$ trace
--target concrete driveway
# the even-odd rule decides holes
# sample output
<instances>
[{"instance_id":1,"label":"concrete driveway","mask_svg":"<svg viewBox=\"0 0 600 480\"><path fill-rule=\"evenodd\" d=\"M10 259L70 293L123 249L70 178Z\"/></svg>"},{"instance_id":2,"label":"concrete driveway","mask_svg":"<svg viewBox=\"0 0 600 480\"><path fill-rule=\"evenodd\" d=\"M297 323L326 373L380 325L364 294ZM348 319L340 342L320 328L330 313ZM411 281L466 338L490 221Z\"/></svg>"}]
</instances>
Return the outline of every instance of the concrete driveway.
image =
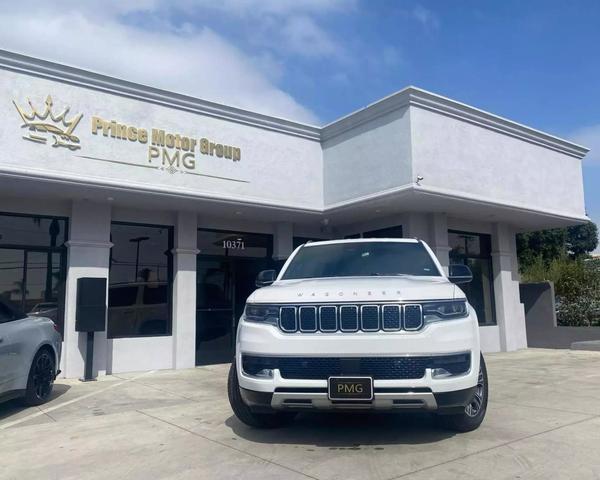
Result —
<instances>
[{"instance_id":1,"label":"concrete driveway","mask_svg":"<svg viewBox=\"0 0 600 480\"><path fill-rule=\"evenodd\" d=\"M600 353L541 350L531 350L487 356L491 393L487 418L479 430L463 435L437 429L428 415L342 414L302 414L291 428L259 432L245 427L233 417L226 396L226 364L181 371L162 371L105 377L98 382L58 381L54 399L42 408L23 409L16 401L0 405L0 478L5 479L193 479L383 479L508 478L573 479L600 478Z\"/></svg>"}]
</instances>

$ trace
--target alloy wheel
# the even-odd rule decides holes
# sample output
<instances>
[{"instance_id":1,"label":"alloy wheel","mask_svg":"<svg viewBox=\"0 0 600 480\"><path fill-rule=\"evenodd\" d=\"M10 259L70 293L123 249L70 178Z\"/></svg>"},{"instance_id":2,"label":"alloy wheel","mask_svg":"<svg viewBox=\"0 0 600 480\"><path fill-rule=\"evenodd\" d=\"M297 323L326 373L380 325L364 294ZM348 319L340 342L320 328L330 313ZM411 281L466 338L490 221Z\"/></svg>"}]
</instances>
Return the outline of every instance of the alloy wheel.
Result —
<instances>
[{"instance_id":1,"label":"alloy wheel","mask_svg":"<svg viewBox=\"0 0 600 480\"><path fill-rule=\"evenodd\" d=\"M39 355L34 366L33 377L33 385L36 396L40 399L44 399L48 397L51 391L53 382L54 370L53 363L48 353L45 352Z\"/></svg>"},{"instance_id":2,"label":"alloy wheel","mask_svg":"<svg viewBox=\"0 0 600 480\"><path fill-rule=\"evenodd\" d=\"M465 408L465 413L470 417L475 417L480 411L482 407L484 399L485 392L484 383L484 377L483 372L481 366L480 367L478 377L478 382L476 386L475 393L471 401Z\"/></svg>"}]
</instances>

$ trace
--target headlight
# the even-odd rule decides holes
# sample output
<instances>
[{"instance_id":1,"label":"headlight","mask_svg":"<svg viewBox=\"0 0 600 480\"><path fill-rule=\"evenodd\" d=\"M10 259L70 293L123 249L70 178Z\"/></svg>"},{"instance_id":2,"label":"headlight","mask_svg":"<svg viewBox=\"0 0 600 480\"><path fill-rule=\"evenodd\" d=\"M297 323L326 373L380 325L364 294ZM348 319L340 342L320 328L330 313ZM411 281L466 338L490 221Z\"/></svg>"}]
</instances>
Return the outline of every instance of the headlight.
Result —
<instances>
[{"instance_id":1,"label":"headlight","mask_svg":"<svg viewBox=\"0 0 600 480\"><path fill-rule=\"evenodd\" d=\"M463 318L468 316L468 309L467 302L463 300L458 301L449 301L425 303L422 304L424 322L426 323Z\"/></svg>"},{"instance_id":2,"label":"headlight","mask_svg":"<svg viewBox=\"0 0 600 480\"><path fill-rule=\"evenodd\" d=\"M245 320L251 322L263 323L277 326L279 319L279 306L271 305L250 304L246 304L245 311Z\"/></svg>"}]
</instances>

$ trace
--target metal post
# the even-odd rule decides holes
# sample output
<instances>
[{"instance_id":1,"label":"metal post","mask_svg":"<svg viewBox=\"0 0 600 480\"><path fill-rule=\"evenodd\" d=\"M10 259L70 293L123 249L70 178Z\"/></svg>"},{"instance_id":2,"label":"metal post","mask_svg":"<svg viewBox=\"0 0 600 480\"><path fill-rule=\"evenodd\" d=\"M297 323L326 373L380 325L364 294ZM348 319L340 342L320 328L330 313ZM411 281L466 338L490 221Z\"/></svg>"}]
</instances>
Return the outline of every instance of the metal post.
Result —
<instances>
[{"instance_id":1,"label":"metal post","mask_svg":"<svg viewBox=\"0 0 600 480\"><path fill-rule=\"evenodd\" d=\"M94 331L88 331L87 334L86 350L85 367L84 377L80 380L84 382L90 381L94 381L93 375L94 337Z\"/></svg>"}]
</instances>

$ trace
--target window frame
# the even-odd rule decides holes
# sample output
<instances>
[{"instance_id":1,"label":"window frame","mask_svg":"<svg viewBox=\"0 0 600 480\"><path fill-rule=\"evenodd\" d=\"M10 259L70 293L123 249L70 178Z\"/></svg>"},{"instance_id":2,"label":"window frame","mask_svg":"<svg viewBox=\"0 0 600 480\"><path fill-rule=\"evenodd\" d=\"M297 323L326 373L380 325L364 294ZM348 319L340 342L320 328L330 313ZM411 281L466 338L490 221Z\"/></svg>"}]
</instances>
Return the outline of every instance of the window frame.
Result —
<instances>
[{"instance_id":1,"label":"window frame","mask_svg":"<svg viewBox=\"0 0 600 480\"><path fill-rule=\"evenodd\" d=\"M32 218L38 218L52 220L61 220L65 222L64 243L53 247L50 245L14 244L4 244L0 243L0 248L18 249L23 248L33 250L50 250L57 251L61 249L66 248L66 244L69 240L69 224L70 218L65 216L57 215L41 214L21 213L0 211L0 216Z\"/></svg>"},{"instance_id":2,"label":"window frame","mask_svg":"<svg viewBox=\"0 0 600 480\"><path fill-rule=\"evenodd\" d=\"M24 257L23 269L27 264L27 256L29 252L42 252L48 254L56 253L60 255L59 264L59 270L62 275L62 285L59 290L57 297L57 325L59 329L59 333L64 337L65 320L66 287L68 268L67 242L70 240L70 217L62 215L40 214L0 211L0 220L3 216L10 217L35 218L64 221L64 242L60 245L53 246L49 245L15 244L0 244L0 249L15 250L19 250L23 251ZM23 318L27 318L27 314L22 310L25 297L21 301L21 306L19 310L12 309L23 315Z\"/></svg>"},{"instance_id":3,"label":"window frame","mask_svg":"<svg viewBox=\"0 0 600 480\"><path fill-rule=\"evenodd\" d=\"M490 306L492 314L491 323L482 323L478 321L479 327L492 327L498 325L497 320L494 283L494 272L491 251L492 251L491 244L491 234L465 231L464 230L448 229L448 234L452 233L455 234L462 234L479 237L480 247L480 254L469 254L465 253L455 254L454 257L460 259L464 265L467 265L466 261L469 259L476 259L488 261L490 272L490 278L489 282L490 288L490 298L491 304ZM483 254L481 253L482 237L489 237L489 255ZM452 264L452 257L450 250L449 255L450 264Z\"/></svg>"},{"instance_id":4,"label":"window frame","mask_svg":"<svg viewBox=\"0 0 600 480\"><path fill-rule=\"evenodd\" d=\"M167 328L165 333L156 334L120 335L109 335L108 320L106 329L107 339L151 338L152 337L168 337L173 335L173 294L174 272L174 264L172 251L174 248L174 225L153 224L140 222L111 221L111 243L112 241L112 225L116 225L165 229L168 231L167 264L167 274L168 278L167 285L167 303L168 307ZM140 282L136 282L137 291L135 303L131 308L138 308L144 305L139 303L143 294L140 290L139 286ZM112 267L113 247L111 247L109 258L109 276L108 295L110 295L110 270ZM109 298L107 298L107 306L109 303ZM113 307L116 308L124 308L122 307ZM108 316L108 308L107 310L107 318Z\"/></svg>"}]
</instances>

